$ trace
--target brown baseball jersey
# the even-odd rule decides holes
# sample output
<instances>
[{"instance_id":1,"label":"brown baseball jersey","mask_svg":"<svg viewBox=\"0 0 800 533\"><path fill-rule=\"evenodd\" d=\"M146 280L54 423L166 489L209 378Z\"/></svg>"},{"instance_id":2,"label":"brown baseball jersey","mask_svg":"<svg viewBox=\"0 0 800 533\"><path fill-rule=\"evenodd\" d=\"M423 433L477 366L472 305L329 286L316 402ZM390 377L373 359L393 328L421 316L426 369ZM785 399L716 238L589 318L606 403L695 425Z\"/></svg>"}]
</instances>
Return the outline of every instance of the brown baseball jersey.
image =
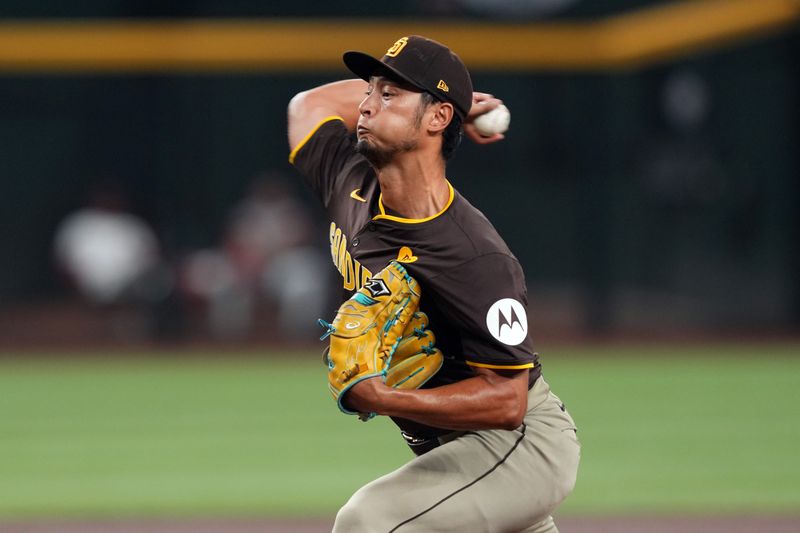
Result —
<instances>
[{"instance_id":1,"label":"brown baseball jersey","mask_svg":"<svg viewBox=\"0 0 800 533\"><path fill-rule=\"evenodd\" d=\"M375 171L363 156L354 152L355 136L348 131L340 117L329 117L321 122L290 154L289 160L304 176L325 207L331 219L329 238L332 261L342 275L344 298L348 297L392 260L401 262L422 287L420 309L426 313L444 359L443 367L424 387L434 387L473 377L475 367L507 370L530 368L530 386L542 374L528 330L526 284L521 266L487 218L448 184L450 191L449 201L441 212L424 219L407 219L392 213L383 204ZM422 426L403 419L394 419L403 430L418 435L433 436L447 431Z\"/></svg>"}]
</instances>

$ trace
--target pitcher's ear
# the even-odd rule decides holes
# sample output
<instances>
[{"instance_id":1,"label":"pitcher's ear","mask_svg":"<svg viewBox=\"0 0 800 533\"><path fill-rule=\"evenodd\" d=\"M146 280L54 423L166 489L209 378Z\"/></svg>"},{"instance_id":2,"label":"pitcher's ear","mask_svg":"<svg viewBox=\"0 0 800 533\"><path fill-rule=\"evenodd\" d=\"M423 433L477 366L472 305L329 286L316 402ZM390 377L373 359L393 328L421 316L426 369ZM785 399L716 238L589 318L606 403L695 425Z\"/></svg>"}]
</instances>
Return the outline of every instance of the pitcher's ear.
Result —
<instances>
[{"instance_id":1,"label":"pitcher's ear","mask_svg":"<svg viewBox=\"0 0 800 533\"><path fill-rule=\"evenodd\" d=\"M454 109L452 104L444 102L440 102L437 106L429 122L429 128L434 132L444 131L453 119L454 113Z\"/></svg>"}]
</instances>

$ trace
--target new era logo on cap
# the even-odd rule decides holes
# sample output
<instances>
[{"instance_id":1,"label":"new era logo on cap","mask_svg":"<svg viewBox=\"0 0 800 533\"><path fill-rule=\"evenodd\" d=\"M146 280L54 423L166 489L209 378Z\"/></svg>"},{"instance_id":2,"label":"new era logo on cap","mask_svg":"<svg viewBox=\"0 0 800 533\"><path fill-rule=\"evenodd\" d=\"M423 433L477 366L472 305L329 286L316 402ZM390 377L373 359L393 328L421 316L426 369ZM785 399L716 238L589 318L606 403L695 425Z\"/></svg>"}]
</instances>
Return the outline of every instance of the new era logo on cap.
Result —
<instances>
[{"instance_id":1,"label":"new era logo on cap","mask_svg":"<svg viewBox=\"0 0 800 533\"><path fill-rule=\"evenodd\" d=\"M421 36L411 35L397 40L380 60L362 52L350 51L346 52L343 57L344 62L349 69L362 79L369 81L370 77L376 74L392 76L431 94L438 99L452 104L456 113L461 119L465 119L471 107L473 90L470 75L461 59L443 44Z\"/></svg>"}]
</instances>

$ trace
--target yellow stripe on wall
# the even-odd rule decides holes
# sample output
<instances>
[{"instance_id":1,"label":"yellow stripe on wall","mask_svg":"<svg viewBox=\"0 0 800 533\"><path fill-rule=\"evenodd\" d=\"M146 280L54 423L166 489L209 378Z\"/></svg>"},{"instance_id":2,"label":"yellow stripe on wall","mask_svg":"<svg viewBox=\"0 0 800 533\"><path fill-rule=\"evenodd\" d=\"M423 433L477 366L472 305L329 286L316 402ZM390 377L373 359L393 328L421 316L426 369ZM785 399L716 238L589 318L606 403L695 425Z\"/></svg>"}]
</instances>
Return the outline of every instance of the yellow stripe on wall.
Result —
<instances>
[{"instance_id":1,"label":"yellow stripe on wall","mask_svg":"<svg viewBox=\"0 0 800 533\"><path fill-rule=\"evenodd\" d=\"M599 23L598 31L603 34L599 40L606 49L603 55L609 66L635 66L686 55L695 50L707 49L738 41L742 39L756 37L787 28L800 18L800 0L693 0L659 6L614 17Z\"/></svg>"},{"instance_id":2,"label":"yellow stripe on wall","mask_svg":"<svg viewBox=\"0 0 800 533\"><path fill-rule=\"evenodd\" d=\"M566 70L601 70L632 67L672 58L784 29L800 18L800 0L695 0L674 2L592 22L572 23L505 24L468 22L428 23L397 22L381 20L309 20L305 19L141 21L43 22L7 22L0 24L0 72L166 72L297 71L344 70L340 58L344 48L382 54L396 37L417 32L441 41L457 51L471 69L486 71Z\"/></svg>"}]
</instances>

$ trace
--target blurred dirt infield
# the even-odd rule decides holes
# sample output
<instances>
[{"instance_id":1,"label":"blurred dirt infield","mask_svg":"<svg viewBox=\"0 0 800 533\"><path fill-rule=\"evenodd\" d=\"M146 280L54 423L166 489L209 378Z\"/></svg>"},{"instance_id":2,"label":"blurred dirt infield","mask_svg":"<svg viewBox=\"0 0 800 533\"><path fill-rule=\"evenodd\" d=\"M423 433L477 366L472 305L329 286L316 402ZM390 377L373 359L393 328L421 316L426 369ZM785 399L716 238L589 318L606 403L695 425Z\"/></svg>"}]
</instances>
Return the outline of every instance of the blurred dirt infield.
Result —
<instances>
[{"instance_id":1,"label":"blurred dirt infield","mask_svg":"<svg viewBox=\"0 0 800 533\"><path fill-rule=\"evenodd\" d=\"M89 522L69 521L0 522L0 532L5 533L326 533L330 531L332 521L322 520L255 519L215 519L199 520L140 520L94 521ZM557 524L561 533L780 533L797 533L800 529L800 516L790 517L606 517L599 518L583 517L559 518Z\"/></svg>"}]
</instances>

